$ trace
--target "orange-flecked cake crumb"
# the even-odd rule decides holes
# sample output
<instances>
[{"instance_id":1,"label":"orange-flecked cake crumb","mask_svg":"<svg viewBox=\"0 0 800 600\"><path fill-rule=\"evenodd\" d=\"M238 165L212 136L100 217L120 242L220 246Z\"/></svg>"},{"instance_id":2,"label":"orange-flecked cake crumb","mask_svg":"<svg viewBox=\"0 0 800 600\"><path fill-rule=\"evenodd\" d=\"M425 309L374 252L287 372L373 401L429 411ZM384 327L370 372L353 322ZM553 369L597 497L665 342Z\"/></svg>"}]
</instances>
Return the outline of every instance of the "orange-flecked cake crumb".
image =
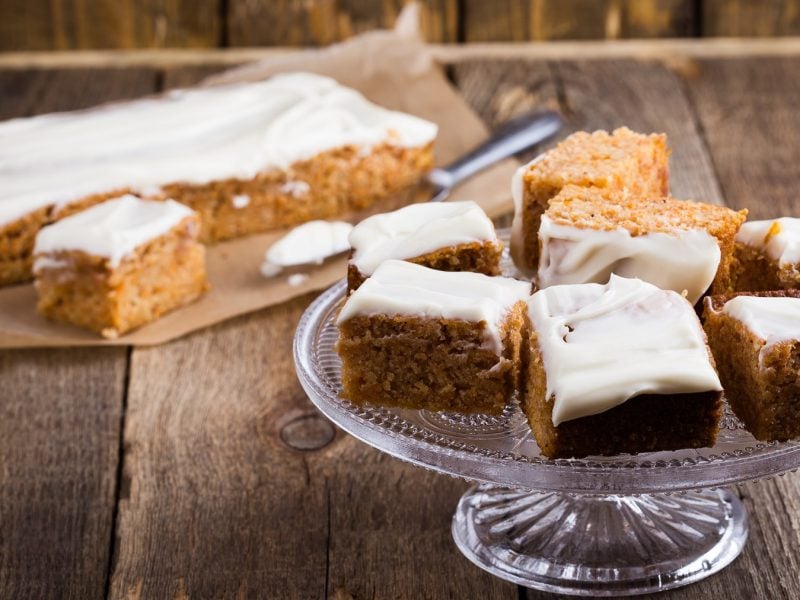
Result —
<instances>
[{"instance_id":1,"label":"orange-flecked cake crumb","mask_svg":"<svg viewBox=\"0 0 800 600\"><path fill-rule=\"evenodd\" d=\"M573 133L554 148L518 170L512 184L515 208L511 250L516 266L525 272L532 274L537 266L539 250L537 238L541 216L546 209L549 201L566 185L592 186L605 189L610 198L626 193L638 197L660 197L668 195L668 148L665 134L640 134L623 127L610 133L603 131Z\"/></svg>"},{"instance_id":2,"label":"orange-flecked cake crumb","mask_svg":"<svg viewBox=\"0 0 800 600\"><path fill-rule=\"evenodd\" d=\"M443 272L405 261L387 260L348 298L338 317L339 337L337 349L342 361L342 396L354 403L440 411L499 414L518 387L522 346L527 326L525 302L530 292L530 283L466 272Z\"/></svg>"},{"instance_id":3,"label":"orange-flecked cake crumb","mask_svg":"<svg viewBox=\"0 0 800 600\"><path fill-rule=\"evenodd\" d=\"M39 297L37 309L44 317L89 329L109 338L117 337L199 297L208 289L205 271L205 249L197 240L199 221L197 215L188 208L171 200L163 202L145 201L129 195L94 206L42 229L36 239L35 264L35 287Z\"/></svg>"},{"instance_id":4,"label":"orange-flecked cake crumb","mask_svg":"<svg viewBox=\"0 0 800 600\"><path fill-rule=\"evenodd\" d=\"M800 290L782 290L708 297L705 301L704 325L728 402L735 413L756 438L763 441L784 440L800 437Z\"/></svg>"}]
</instances>

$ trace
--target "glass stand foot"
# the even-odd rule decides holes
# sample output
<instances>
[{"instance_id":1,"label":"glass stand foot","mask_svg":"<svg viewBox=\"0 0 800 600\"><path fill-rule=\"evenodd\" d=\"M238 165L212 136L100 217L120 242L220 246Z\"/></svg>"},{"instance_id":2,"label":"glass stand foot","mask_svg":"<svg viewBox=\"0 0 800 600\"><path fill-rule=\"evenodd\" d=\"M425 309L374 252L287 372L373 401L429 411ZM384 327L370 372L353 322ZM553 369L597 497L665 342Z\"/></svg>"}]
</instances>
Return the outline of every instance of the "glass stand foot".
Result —
<instances>
[{"instance_id":1,"label":"glass stand foot","mask_svg":"<svg viewBox=\"0 0 800 600\"><path fill-rule=\"evenodd\" d=\"M748 520L746 510L736 495L721 489L686 493L681 495L581 496L513 490L487 485L477 485L462 496L452 523L453 537L461 552L478 566L501 578L538 590L581 596L613 596L642 594L683 586L700 580L724 568L741 553L748 534Z\"/></svg>"}]
</instances>

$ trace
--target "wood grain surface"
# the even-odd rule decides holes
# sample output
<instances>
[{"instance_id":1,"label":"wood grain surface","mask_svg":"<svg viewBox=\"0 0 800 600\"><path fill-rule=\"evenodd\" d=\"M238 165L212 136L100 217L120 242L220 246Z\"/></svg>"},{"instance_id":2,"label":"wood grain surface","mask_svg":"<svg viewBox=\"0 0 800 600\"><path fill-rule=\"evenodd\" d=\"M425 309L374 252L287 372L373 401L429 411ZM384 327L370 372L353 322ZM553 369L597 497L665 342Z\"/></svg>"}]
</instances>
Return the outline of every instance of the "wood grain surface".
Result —
<instances>
[{"instance_id":1,"label":"wood grain surface","mask_svg":"<svg viewBox=\"0 0 800 600\"><path fill-rule=\"evenodd\" d=\"M406 465L339 433L307 402L294 376L290 340L299 316L313 296L306 296L154 348L61 350L0 351L0 598L204 598L208 597L381 598L551 598L490 577L461 557L448 533L452 512L467 483ZM673 145L674 193L751 209L755 217L797 213L797 125L798 85L796 59L772 58L685 61L678 64L637 60L462 60L450 67L452 79L478 113L492 126L534 106L559 106L574 127L630 127L667 131ZM742 557L722 572L696 585L657 596L661 598L800 598L800 476L793 474L737 488L751 513L751 535ZM219 68L209 67L82 70L0 71L0 117L77 107L191 83Z\"/></svg>"},{"instance_id":2,"label":"wood grain surface","mask_svg":"<svg viewBox=\"0 0 800 600\"><path fill-rule=\"evenodd\" d=\"M124 48L207 48L237 46L314 46L339 41L365 30L392 27L406 0L146 0L0 0L0 51ZM716 36L783 36L800 34L800 0L491 0L417 0L421 9L421 30L429 42L525 41Z\"/></svg>"},{"instance_id":3,"label":"wood grain surface","mask_svg":"<svg viewBox=\"0 0 800 600\"><path fill-rule=\"evenodd\" d=\"M223 44L223 4L218 0L148 0L144 2L133 0L0 0L0 51L15 49L44 50L103 48L212 47Z\"/></svg>"},{"instance_id":4,"label":"wood grain surface","mask_svg":"<svg viewBox=\"0 0 800 600\"><path fill-rule=\"evenodd\" d=\"M695 6L693 0L601 0L589 2L582 0L502 0L498 2L486 2L482 0L465 0L463 4L464 38L466 42L584 39L611 39L645 37L689 37L695 34L696 21Z\"/></svg>"}]
</instances>

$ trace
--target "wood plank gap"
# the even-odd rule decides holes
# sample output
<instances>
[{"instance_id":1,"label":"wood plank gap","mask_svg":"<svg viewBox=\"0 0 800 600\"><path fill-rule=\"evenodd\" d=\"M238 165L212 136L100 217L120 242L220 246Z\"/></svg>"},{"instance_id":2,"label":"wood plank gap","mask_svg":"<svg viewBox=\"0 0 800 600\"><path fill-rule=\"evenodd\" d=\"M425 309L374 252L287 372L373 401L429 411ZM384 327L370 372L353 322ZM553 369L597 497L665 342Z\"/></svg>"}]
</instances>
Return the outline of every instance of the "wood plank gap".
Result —
<instances>
[{"instance_id":1,"label":"wood plank gap","mask_svg":"<svg viewBox=\"0 0 800 600\"><path fill-rule=\"evenodd\" d=\"M220 23L220 29L218 43L219 48L226 48L230 46L229 35L229 22L230 18L229 14L230 8L230 4L229 0L218 0L218 16Z\"/></svg>"},{"instance_id":2,"label":"wood plank gap","mask_svg":"<svg viewBox=\"0 0 800 600\"><path fill-rule=\"evenodd\" d=\"M467 24L466 20L467 0L457 0L456 32L457 42L460 45L466 43L466 38Z\"/></svg>"},{"instance_id":3,"label":"wood plank gap","mask_svg":"<svg viewBox=\"0 0 800 600\"><path fill-rule=\"evenodd\" d=\"M328 600L329 596L330 582L330 569L331 547L331 504L330 481L326 476L325 481L326 507L326 514L327 518L326 523L326 554L325 577L325 583L324 596L325 600Z\"/></svg>"},{"instance_id":4,"label":"wood plank gap","mask_svg":"<svg viewBox=\"0 0 800 600\"><path fill-rule=\"evenodd\" d=\"M696 38L703 38L703 21L704 9L703 4L704 0L694 0L693 6L692 25L692 35Z\"/></svg>"},{"instance_id":5,"label":"wood plank gap","mask_svg":"<svg viewBox=\"0 0 800 600\"><path fill-rule=\"evenodd\" d=\"M108 559L104 584L104 597L109 599L111 590L111 580L118 556L119 550L119 540L117 531L119 507L122 494L124 467L125 444L124 431L128 400L128 393L130 381L131 362L133 347L129 346L126 350L126 363L123 384L123 389L119 422L119 437L117 457L117 465L113 490L113 496L114 500L111 519Z\"/></svg>"}]
</instances>

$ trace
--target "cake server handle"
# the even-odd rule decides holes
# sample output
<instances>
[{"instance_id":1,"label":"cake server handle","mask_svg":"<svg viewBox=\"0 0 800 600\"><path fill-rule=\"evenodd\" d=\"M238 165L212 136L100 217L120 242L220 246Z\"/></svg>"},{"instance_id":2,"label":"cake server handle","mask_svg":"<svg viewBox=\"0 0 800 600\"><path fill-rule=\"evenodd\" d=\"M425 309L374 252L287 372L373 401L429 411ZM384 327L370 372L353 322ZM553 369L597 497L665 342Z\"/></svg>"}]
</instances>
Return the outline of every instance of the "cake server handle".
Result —
<instances>
[{"instance_id":1,"label":"cake server handle","mask_svg":"<svg viewBox=\"0 0 800 600\"><path fill-rule=\"evenodd\" d=\"M447 166L434 169L429 173L427 179L437 190L431 201L440 201L445 199L452 188L486 168L502 160L529 149L555 135L563 125L563 119L556 111L531 111L508 121L495 131L489 139L459 159Z\"/></svg>"}]
</instances>

